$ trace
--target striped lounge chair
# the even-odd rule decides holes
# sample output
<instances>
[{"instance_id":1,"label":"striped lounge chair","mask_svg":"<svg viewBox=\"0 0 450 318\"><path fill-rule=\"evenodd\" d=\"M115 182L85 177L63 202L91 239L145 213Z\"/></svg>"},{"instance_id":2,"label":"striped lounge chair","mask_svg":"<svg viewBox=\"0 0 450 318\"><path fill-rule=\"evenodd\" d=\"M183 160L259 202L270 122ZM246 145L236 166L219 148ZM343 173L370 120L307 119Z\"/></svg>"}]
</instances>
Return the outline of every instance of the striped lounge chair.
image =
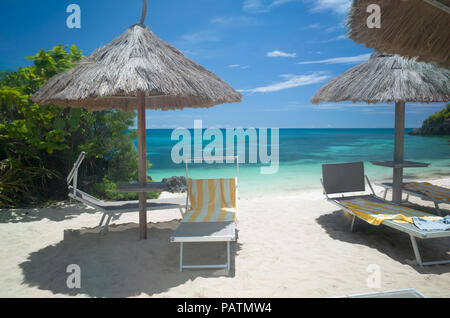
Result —
<instances>
[{"instance_id":1,"label":"striped lounge chair","mask_svg":"<svg viewBox=\"0 0 450 318\"><path fill-rule=\"evenodd\" d=\"M230 179L188 179L188 199L186 211L183 218L178 227L171 237L171 242L180 243L180 272L184 269L212 269L225 268L230 271L230 243L237 240L235 231L238 214L238 192L237 190L238 178L232 178ZM226 242L227 246L227 263L218 265L183 265L183 244L189 242Z\"/></svg>"},{"instance_id":2,"label":"striped lounge chair","mask_svg":"<svg viewBox=\"0 0 450 318\"><path fill-rule=\"evenodd\" d=\"M364 167L363 162L358 162L354 163L334 164L327 164L322 166L322 173L323 177L321 181L324 189L324 193L328 201L338 206L352 217L351 228L352 232L357 218L375 226L384 225L408 234L410 237L417 263L422 267L426 265L449 264L450 260L427 262L423 262L417 244L416 238L425 239L450 237L450 231L440 230L422 230L415 226L413 221L413 217L429 220L440 220L442 217L426 213L387 201L375 195L369 179L364 174ZM366 180L373 194L353 195L344 196L343 193L362 192L366 191L365 184ZM341 196L329 197L333 194L338 194Z\"/></svg>"},{"instance_id":3,"label":"striped lounge chair","mask_svg":"<svg viewBox=\"0 0 450 318\"><path fill-rule=\"evenodd\" d=\"M439 207L439 204L450 204L450 189L442 187L426 182L412 182L404 181L402 190L407 196L407 201L410 195L415 196L425 201L430 201L434 203L436 211L439 215L443 215ZM392 190L393 186L392 182L384 181L382 182L375 182L375 184L380 186L385 189L384 196L385 200L389 190Z\"/></svg>"}]
</instances>

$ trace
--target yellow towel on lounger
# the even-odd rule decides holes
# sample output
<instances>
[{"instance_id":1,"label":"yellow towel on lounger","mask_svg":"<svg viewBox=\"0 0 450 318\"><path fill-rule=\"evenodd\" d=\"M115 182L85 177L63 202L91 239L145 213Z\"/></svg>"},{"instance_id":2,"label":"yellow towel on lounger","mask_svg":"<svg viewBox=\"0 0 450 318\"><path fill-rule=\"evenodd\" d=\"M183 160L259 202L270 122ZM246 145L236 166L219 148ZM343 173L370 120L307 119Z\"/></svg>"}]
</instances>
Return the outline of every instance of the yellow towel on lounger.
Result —
<instances>
[{"instance_id":1,"label":"yellow towel on lounger","mask_svg":"<svg viewBox=\"0 0 450 318\"><path fill-rule=\"evenodd\" d=\"M404 186L405 189L413 191L418 191L433 199L438 200L449 201L450 203L450 189L445 188L437 186L427 182L420 183L418 182L412 182Z\"/></svg>"},{"instance_id":2,"label":"yellow towel on lounger","mask_svg":"<svg viewBox=\"0 0 450 318\"><path fill-rule=\"evenodd\" d=\"M357 199L345 200L339 202L350 210L357 216L374 225L379 225L387 220L393 220L399 223L413 223L412 217L420 217L429 220L438 220L442 218L406 207L385 203L366 200L358 197Z\"/></svg>"},{"instance_id":3,"label":"yellow towel on lounger","mask_svg":"<svg viewBox=\"0 0 450 318\"><path fill-rule=\"evenodd\" d=\"M191 205L191 209L187 211L183 218L182 222L215 222L236 221L237 213L236 190L236 179L231 179L188 179L189 197Z\"/></svg>"}]
</instances>

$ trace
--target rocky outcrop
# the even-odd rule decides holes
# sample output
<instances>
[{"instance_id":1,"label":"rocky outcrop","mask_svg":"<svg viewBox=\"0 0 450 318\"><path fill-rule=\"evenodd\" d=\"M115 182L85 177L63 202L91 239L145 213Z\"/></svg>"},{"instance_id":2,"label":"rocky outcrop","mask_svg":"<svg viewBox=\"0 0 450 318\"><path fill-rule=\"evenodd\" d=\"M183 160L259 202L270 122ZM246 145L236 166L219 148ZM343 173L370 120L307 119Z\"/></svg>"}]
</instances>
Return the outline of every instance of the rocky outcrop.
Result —
<instances>
[{"instance_id":1,"label":"rocky outcrop","mask_svg":"<svg viewBox=\"0 0 450 318\"><path fill-rule=\"evenodd\" d=\"M185 193L187 190L187 182L185 177L183 176L174 176L170 178L165 178L161 181L166 184L167 184L168 189L167 191L171 193Z\"/></svg>"},{"instance_id":2,"label":"rocky outcrop","mask_svg":"<svg viewBox=\"0 0 450 318\"><path fill-rule=\"evenodd\" d=\"M448 119L443 122L435 123L424 123L422 127L423 128L417 128L408 133L411 135L450 135L450 119Z\"/></svg>"}]
</instances>

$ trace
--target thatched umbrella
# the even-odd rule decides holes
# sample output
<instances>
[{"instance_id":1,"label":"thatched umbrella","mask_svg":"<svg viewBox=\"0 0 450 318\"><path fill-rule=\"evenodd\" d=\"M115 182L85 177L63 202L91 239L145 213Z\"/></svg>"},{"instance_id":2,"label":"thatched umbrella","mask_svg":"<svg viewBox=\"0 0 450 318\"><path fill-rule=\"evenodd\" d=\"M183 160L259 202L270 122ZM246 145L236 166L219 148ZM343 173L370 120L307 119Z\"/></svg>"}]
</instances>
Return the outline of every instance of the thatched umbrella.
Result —
<instances>
[{"instance_id":1,"label":"thatched umbrella","mask_svg":"<svg viewBox=\"0 0 450 318\"><path fill-rule=\"evenodd\" d=\"M348 34L351 39L358 43L363 44L378 51L401 55L408 58L419 57L419 61L435 62L445 67L450 67L450 0L409 0L405 1L379 0L354 0L349 16L348 23L349 30ZM372 4L378 4L381 9L381 28L368 28L367 21L369 14L366 8Z\"/></svg>"},{"instance_id":2,"label":"thatched umbrella","mask_svg":"<svg viewBox=\"0 0 450 318\"><path fill-rule=\"evenodd\" d=\"M310 101L315 104L322 102L338 102L345 101L375 103L380 102L384 103L395 102L395 145L393 162L379 162L375 164L394 168L393 180L394 184L393 201L400 202L403 173L403 167L423 167L423 164L404 161L403 155L404 143L405 113L405 102L418 102L422 103L441 102L446 102L450 100L450 71L431 63L418 62L414 59L406 59L396 55L380 53L374 53L369 60L350 69L340 76L332 80L319 90Z\"/></svg>"},{"instance_id":3,"label":"thatched umbrella","mask_svg":"<svg viewBox=\"0 0 450 318\"><path fill-rule=\"evenodd\" d=\"M240 102L243 96L214 74L198 64L188 59L174 47L158 38L144 23L147 10L147 1L143 0L143 10L140 23L132 26L106 46L100 48L73 68L50 79L33 97L34 102L41 104L53 104L64 107L78 107L92 110L119 109L125 111L133 111L137 109L138 114L139 160L139 183L143 190L146 186L146 130L145 109L169 110L186 108L210 107L218 104ZM140 219L140 239L147 239L146 199L146 192L139 192Z\"/></svg>"}]
</instances>

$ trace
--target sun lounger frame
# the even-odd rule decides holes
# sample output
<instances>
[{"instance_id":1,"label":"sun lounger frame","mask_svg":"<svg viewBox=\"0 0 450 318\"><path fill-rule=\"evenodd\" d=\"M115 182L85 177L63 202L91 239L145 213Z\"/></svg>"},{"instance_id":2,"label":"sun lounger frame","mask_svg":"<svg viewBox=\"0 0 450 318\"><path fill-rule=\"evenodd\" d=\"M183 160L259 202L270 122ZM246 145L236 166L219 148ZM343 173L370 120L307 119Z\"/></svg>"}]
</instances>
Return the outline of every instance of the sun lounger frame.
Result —
<instances>
[{"instance_id":1,"label":"sun lounger frame","mask_svg":"<svg viewBox=\"0 0 450 318\"><path fill-rule=\"evenodd\" d=\"M372 194L366 195L361 195L349 197L345 197L343 193L354 192L365 192L365 182L362 189L360 184L353 187L353 191L333 192L334 195L340 193L341 197L330 197L327 191L324 183L324 179L320 179L327 201L337 206L341 209L349 213L352 217L350 228L350 231L353 232L355 227L356 218L358 218L370 224L370 223L354 214L350 209L343 205L340 201L350 198L371 198L380 202L385 202L390 204L399 205L392 202L389 202L382 198L376 195L369 179L364 173L363 162L357 162L355 163L328 165L322 165L325 166L331 167L335 166L337 170L341 167L345 167L350 171L354 169L353 173L357 175L358 173L362 171L363 176L362 180L365 180L369 186ZM417 263L420 267L434 265L449 264L450 260L431 261L423 262L417 243L417 238L422 239L441 238L450 237L450 231L423 231L411 224L403 224L395 222L391 220L386 220L382 224L405 233L409 235Z\"/></svg>"},{"instance_id":2,"label":"sun lounger frame","mask_svg":"<svg viewBox=\"0 0 450 318\"><path fill-rule=\"evenodd\" d=\"M139 201L112 201L110 202L101 200L77 188L78 178L78 170L86 156L85 152L82 152L75 163L67 178L69 192L68 196L72 199L76 200L103 213L98 226L102 236L108 232L111 220L118 220L123 213L139 212ZM185 205L177 200L166 200L156 199L147 201L147 210L150 211L176 209L178 209L182 216Z\"/></svg>"},{"instance_id":3,"label":"sun lounger frame","mask_svg":"<svg viewBox=\"0 0 450 318\"><path fill-rule=\"evenodd\" d=\"M408 288L406 289L392 290L381 292L362 293L358 294L352 294L334 298L427 298L426 296L421 293L421 292L414 288Z\"/></svg>"},{"instance_id":4,"label":"sun lounger frame","mask_svg":"<svg viewBox=\"0 0 450 318\"><path fill-rule=\"evenodd\" d=\"M229 273L231 266L231 242L236 242L236 223L228 221L226 222L207 222L185 223L180 223L179 225L170 238L171 243L180 243L179 258L179 269L181 273L185 269L226 269ZM226 242L227 264L216 264L208 265L203 264L195 265L187 265L183 264L183 253L184 243L200 243L203 242ZM236 160L237 174L235 178L236 192L236 220L238 219L239 209L238 200L239 160L239 156L214 156L216 157L204 158L186 158L184 159L186 167L186 181L189 177L188 170L188 163L191 162L198 163L208 159L209 161L220 159L228 161L232 160ZM188 211L189 205L189 189L187 190L186 205L186 211ZM212 224L217 227L215 232L210 229L211 225ZM183 235L182 232L191 232L190 235ZM189 227L195 227L195 230L189 231Z\"/></svg>"},{"instance_id":5,"label":"sun lounger frame","mask_svg":"<svg viewBox=\"0 0 450 318\"><path fill-rule=\"evenodd\" d=\"M419 198L425 201L429 201L434 203L435 207L437 213L441 216L443 215L441 209L439 208L439 204L450 204L450 202L445 200L435 199L428 196L418 191L409 190L402 187L402 193L403 191L406 195L407 193L406 201L410 200L409 199L409 196L414 196ZM384 191L383 198L386 199L388 191L393 189L392 188L392 183L386 182L387 181L384 181L380 182L375 182L375 184L385 189ZM403 182L403 186L407 185L407 184L411 182Z\"/></svg>"}]
</instances>

